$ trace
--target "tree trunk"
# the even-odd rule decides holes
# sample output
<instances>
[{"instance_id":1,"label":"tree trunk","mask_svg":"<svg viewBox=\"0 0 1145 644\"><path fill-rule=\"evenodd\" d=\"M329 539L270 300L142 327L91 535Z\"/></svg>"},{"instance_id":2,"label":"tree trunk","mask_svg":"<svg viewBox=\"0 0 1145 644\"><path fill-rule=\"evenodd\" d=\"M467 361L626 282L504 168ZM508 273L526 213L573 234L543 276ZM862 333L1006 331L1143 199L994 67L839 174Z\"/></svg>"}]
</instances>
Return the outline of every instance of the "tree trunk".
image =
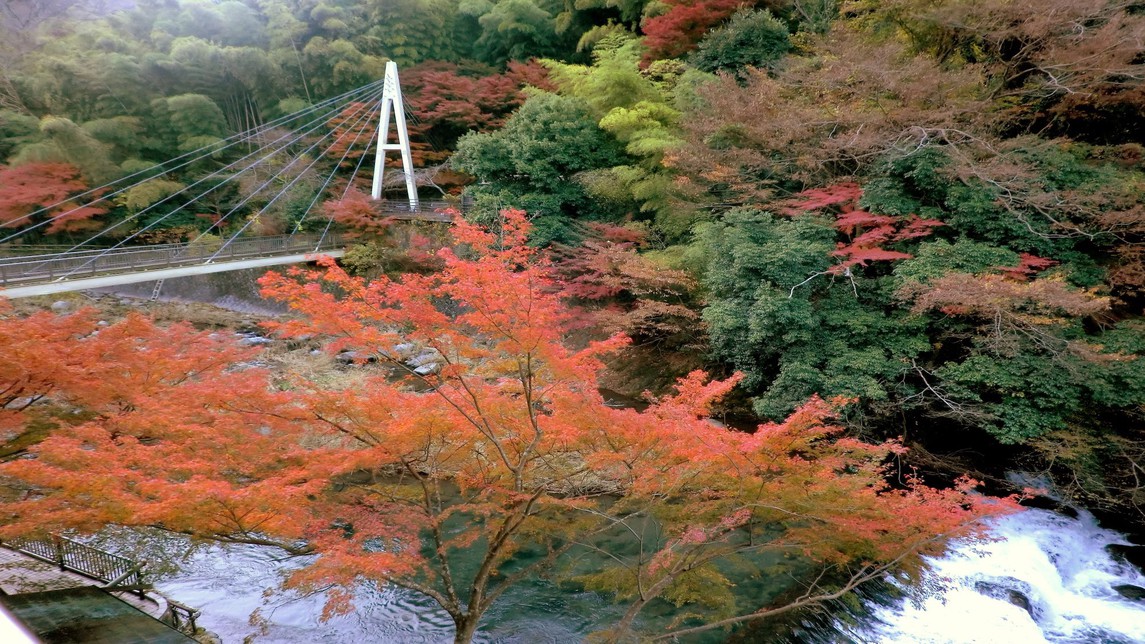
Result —
<instances>
[{"instance_id":1,"label":"tree trunk","mask_svg":"<svg viewBox=\"0 0 1145 644\"><path fill-rule=\"evenodd\" d=\"M456 633L454 641L455 644L470 644L476 632L479 619L479 615L467 615L463 618L455 620L456 628Z\"/></svg>"}]
</instances>

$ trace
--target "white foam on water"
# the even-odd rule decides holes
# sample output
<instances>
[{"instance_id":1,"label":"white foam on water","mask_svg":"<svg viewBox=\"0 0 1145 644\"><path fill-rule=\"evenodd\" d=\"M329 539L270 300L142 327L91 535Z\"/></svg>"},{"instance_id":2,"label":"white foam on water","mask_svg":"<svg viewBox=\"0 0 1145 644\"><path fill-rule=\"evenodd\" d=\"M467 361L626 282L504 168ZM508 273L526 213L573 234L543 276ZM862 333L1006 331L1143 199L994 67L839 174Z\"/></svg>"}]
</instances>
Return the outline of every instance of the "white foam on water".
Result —
<instances>
[{"instance_id":1,"label":"white foam on water","mask_svg":"<svg viewBox=\"0 0 1145 644\"><path fill-rule=\"evenodd\" d=\"M1123 583L1145 588L1145 576L1133 566L1114 559L1104 546L1127 543L1121 534L1100 528L1092 515L1082 512L1076 520L1044 510L1032 509L993 521L986 541L964 541L956 542L943 557L930 559L931 566L919 588L910 591L913 596L894 608L873 607L875 622L850 633L861 642L934 643L1145 642L1145 600L1125 599L1112 588ZM1030 609L1015 604L1025 597Z\"/></svg>"}]
</instances>

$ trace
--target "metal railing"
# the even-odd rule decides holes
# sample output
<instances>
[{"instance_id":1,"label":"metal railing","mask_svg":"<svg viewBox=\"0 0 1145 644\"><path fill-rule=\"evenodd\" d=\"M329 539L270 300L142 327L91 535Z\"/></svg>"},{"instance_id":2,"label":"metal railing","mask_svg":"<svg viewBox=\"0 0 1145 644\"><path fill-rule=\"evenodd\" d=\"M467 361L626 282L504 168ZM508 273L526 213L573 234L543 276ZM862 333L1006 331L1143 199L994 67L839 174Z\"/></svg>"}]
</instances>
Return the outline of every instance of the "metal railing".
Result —
<instances>
[{"instance_id":1,"label":"metal railing","mask_svg":"<svg viewBox=\"0 0 1145 644\"><path fill-rule=\"evenodd\" d=\"M436 201L417 201L412 203L407 201L392 201L382 200L374 202L377 212L388 217L403 220L412 220L446 222L452 221L452 215L446 211L452 209L464 213L471 204L468 199L458 202Z\"/></svg>"},{"instance_id":2,"label":"metal railing","mask_svg":"<svg viewBox=\"0 0 1145 644\"><path fill-rule=\"evenodd\" d=\"M52 254L67 252L75 246L67 244L33 244L11 243L2 243L0 246L0 257L6 258L11 257L35 255ZM90 247L94 249L103 249L109 246L105 244L101 246L95 245Z\"/></svg>"},{"instance_id":3,"label":"metal railing","mask_svg":"<svg viewBox=\"0 0 1145 644\"><path fill-rule=\"evenodd\" d=\"M161 619L174 628L189 635L193 635L197 629L196 620L201 614L200 610L192 608L186 605L171 599L167 598L167 610Z\"/></svg>"},{"instance_id":4,"label":"metal railing","mask_svg":"<svg viewBox=\"0 0 1145 644\"><path fill-rule=\"evenodd\" d=\"M341 248L343 243L338 235L332 234L321 237L314 235L286 235L270 237L239 238L228 243L170 244L140 247L127 247L106 251L95 250L5 258L0 259L0 286L58 281L86 277L198 265L210 262L235 261L245 259L307 253L318 253Z\"/></svg>"},{"instance_id":5,"label":"metal railing","mask_svg":"<svg viewBox=\"0 0 1145 644\"><path fill-rule=\"evenodd\" d=\"M19 551L46 562L57 565L61 570L68 570L105 583L109 589L126 589L135 591L141 595L144 585L142 570L143 565L126 558L101 550L62 536L54 535L49 539L16 539L6 540L2 545Z\"/></svg>"},{"instance_id":6,"label":"metal railing","mask_svg":"<svg viewBox=\"0 0 1145 644\"><path fill-rule=\"evenodd\" d=\"M103 589L111 591L130 591L144 598L150 585L145 583L143 576L144 563L125 558L59 535L53 535L48 539L10 539L0 543L4 546L57 566L62 570L71 571L104 583ZM202 611L165 597L167 609L160 619L174 628L189 635L194 635L197 628L196 621Z\"/></svg>"}]
</instances>

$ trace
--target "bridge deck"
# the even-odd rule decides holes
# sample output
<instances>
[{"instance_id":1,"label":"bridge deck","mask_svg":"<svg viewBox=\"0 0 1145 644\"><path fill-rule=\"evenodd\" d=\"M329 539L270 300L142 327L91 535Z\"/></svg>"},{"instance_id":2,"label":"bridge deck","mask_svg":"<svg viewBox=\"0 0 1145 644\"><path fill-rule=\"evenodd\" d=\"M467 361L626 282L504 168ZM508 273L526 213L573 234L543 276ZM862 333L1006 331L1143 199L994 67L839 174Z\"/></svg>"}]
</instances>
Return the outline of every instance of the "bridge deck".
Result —
<instances>
[{"instance_id":1,"label":"bridge deck","mask_svg":"<svg viewBox=\"0 0 1145 644\"><path fill-rule=\"evenodd\" d=\"M340 255L344 245L339 236L296 235L239 239L224 246L181 244L70 252L55 254L0 258L0 294L9 298L61 292L189 275L305 261L308 255L323 254Z\"/></svg>"},{"instance_id":2,"label":"bridge deck","mask_svg":"<svg viewBox=\"0 0 1145 644\"><path fill-rule=\"evenodd\" d=\"M345 253L344 249L334 249L311 253L284 255L254 259L227 261L192 265L169 269L156 269L76 279L70 279L47 283L30 284L0 289L0 296L12 299L114 286L221 272L301 263L312 260L316 255L324 255L334 257L342 257Z\"/></svg>"},{"instance_id":3,"label":"bridge deck","mask_svg":"<svg viewBox=\"0 0 1145 644\"><path fill-rule=\"evenodd\" d=\"M170 244L104 249L73 250L52 253L50 247L38 247L30 254L0 258L0 296L15 298L150 281L185 276L303 262L314 255L342 256L344 244L339 234L322 235L290 235L242 238L223 244ZM464 210L466 205L443 202L396 202L378 201L373 205L379 216L405 221L451 222L458 210ZM18 246L8 252L22 252Z\"/></svg>"}]
</instances>

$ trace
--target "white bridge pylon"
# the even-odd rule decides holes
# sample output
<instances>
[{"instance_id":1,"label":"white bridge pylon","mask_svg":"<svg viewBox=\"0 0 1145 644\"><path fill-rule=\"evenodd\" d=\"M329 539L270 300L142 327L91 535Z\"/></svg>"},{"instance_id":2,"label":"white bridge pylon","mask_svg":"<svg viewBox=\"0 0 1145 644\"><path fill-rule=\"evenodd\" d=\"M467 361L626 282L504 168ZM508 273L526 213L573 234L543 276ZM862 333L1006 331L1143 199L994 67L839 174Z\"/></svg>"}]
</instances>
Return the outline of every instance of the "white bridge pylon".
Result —
<instances>
[{"instance_id":1,"label":"white bridge pylon","mask_svg":"<svg viewBox=\"0 0 1145 644\"><path fill-rule=\"evenodd\" d=\"M378 140L371 195L373 200L380 200L382 196L382 186L386 153L390 151L399 151L401 154L407 192L411 211L418 211L418 197L413 168L412 158L403 102L396 63L391 61L386 63L381 103L380 122L378 132ZM388 143L391 110L394 114L394 119L397 131L398 143Z\"/></svg>"}]
</instances>

